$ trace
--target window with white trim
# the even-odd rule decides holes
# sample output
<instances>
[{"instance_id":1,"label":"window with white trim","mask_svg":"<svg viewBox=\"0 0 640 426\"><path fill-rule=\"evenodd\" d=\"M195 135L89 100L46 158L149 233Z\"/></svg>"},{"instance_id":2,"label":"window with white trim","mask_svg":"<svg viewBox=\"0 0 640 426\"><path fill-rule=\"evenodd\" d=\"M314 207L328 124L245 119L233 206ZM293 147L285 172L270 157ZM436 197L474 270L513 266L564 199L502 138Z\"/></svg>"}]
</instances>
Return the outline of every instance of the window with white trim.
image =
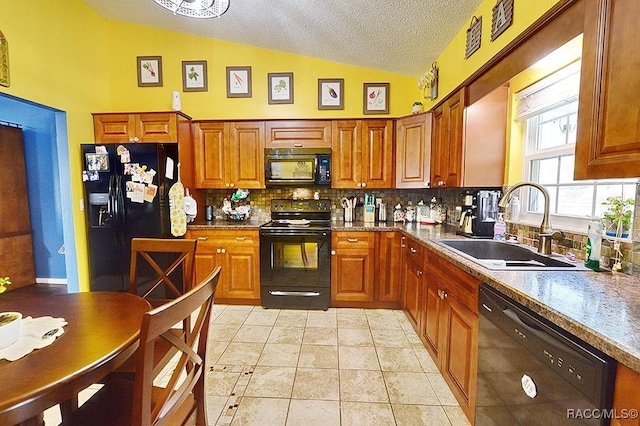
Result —
<instances>
[{"instance_id":1,"label":"window with white trim","mask_svg":"<svg viewBox=\"0 0 640 426\"><path fill-rule=\"evenodd\" d=\"M590 218L603 216L605 209L601 203L609 196L621 196L625 199L635 197L637 179L574 180L574 156L576 136L580 66L579 60L516 94L517 104L516 119L526 120L525 145L523 163L523 179L541 183L550 193L550 209L553 227L584 231ZM539 224L544 208L544 199L540 191L531 188L521 191L522 207L521 220Z\"/></svg>"}]
</instances>

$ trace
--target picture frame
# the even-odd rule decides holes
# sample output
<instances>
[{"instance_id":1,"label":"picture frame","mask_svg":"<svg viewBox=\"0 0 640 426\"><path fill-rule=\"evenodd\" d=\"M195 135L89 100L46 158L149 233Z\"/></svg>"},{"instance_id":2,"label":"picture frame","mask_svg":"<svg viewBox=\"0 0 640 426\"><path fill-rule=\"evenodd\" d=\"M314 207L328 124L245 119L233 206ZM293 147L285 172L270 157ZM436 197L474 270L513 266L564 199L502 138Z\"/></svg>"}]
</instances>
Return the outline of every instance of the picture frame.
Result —
<instances>
[{"instance_id":1,"label":"picture frame","mask_svg":"<svg viewBox=\"0 0 640 426\"><path fill-rule=\"evenodd\" d=\"M268 73L268 104L294 104L294 83L293 79L294 77L292 72L286 73Z\"/></svg>"},{"instance_id":2,"label":"picture frame","mask_svg":"<svg viewBox=\"0 0 640 426\"><path fill-rule=\"evenodd\" d=\"M163 87L162 62L162 56L137 56L137 67L138 87Z\"/></svg>"},{"instance_id":3,"label":"picture frame","mask_svg":"<svg viewBox=\"0 0 640 426\"><path fill-rule=\"evenodd\" d=\"M250 98L252 97L252 71L251 66L236 66L234 67L226 67L227 98L241 98L245 97Z\"/></svg>"},{"instance_id":4,"label":"picture frame","mask_svg":"<svg viewBox=\"0 0 640 426\"><path fill-rule=\"evenodd\" d=\"M363 90L363 114L389 114L389 101L390 83L364 83Z\"/></svg>"},{"instance_id":5,"label":"picture frame","mask_svg":"<svg viewBox=\"0 0 640 426\"><path fill-rule=\"evenodd\" d=\"M318 110L344 110L344 79L340 78L336 78L334 79L318 79Z\"/></svg>"},{"instance_id":6,"label":"picture frame","mask_svg":"<svg viewBox=\"0 0 640 426\"><path fill-rule=\"evenodd\" d=\"M197 61L182 61L183 92L204 92L208 91L207 60L199 60Z\"/></svg>"}]
</instances>

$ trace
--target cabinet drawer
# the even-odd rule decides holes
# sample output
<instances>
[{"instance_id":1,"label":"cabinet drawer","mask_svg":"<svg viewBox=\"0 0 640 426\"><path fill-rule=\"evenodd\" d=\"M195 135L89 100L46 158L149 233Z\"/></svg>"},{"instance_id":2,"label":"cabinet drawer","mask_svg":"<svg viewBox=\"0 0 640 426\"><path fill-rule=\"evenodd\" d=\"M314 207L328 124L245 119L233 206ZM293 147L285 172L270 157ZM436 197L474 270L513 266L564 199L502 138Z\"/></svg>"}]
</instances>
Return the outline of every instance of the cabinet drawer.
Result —
<instances>
[{"instance_id":1,"label":"cabinet drawer","mask_svg":"<svg viewBox=\"0 0 640 426\"><path fill-rule=\"evenodd\" d=\"M195 231L189 231L187 235L188 238L193 238L198 240L197 248L204 245L209 246L232 246L241 247L239 246L255 247L259 245L259 235L257 230L245 231L208 230L199 230Z\"/></svg>"},{"instance_id":2,"label":"cabinet drawer","mask_svg":"<svg viewBox=\"0 0 640 426\"><path fill-rule=\"evenodd\" d=\"M415 265L422 265L425 250L423 246L419 243L411 238L407 238L406 243L406 251L407 261L412 263Z\"/></svg>"},{"instance_id":3,"label":"cabinet drawer","mask_svg":"<svg viewBox=\"0 0 640 426\"><path fill-rule=\"evenodd\" d=\"M266 126L266 148L331 148L331 121L291 120L293 121L267 121Z\"/></svg>"},{"instance_id":4,"label":"cabinet drawer","mask_svg":"<svg viewBox=\"0 0 640 426\"><path fill-rule=\"evenodd\" d=\"M344 231L341 231L332 233L333 244L332 249L338 249L375 248L375 234L370 232Z\"/></svg>"},{"instance_id":5,"label":"cabinet drawer","mask_svg":"<svg viewBox=\"0 0 640 426\"><path fill-rule=\"evenodd\" d=\"M478 300L480 280L467 273L436 254L429 250L425 250L427 262L427 273L436 276L443 285L445 291L455 298L474 313L478 313Z\"/></svg>"}]
</instances>

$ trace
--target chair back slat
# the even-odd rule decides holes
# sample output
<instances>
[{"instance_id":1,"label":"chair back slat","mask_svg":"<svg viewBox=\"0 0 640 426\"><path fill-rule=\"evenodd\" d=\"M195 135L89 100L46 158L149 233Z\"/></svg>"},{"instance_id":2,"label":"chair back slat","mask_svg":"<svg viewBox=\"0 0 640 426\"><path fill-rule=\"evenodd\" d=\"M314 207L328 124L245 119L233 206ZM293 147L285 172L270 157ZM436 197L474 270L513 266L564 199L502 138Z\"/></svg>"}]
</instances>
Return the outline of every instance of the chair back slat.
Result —
<instances>
[{"instance_id":1,"label":"chair back slat","mask_svg":"<svg viewBox=\"0 0 640 426\"><path fill-rule=\"evenodd\" d=\"M148 425L179 424L195 414L198 425L206 425L206 410L204 400L204 374L206 349L213 298L218 281L221 268L217 267L199 284L181 296L146 313L143 317L137 361L132 418L132 425ZM154 363L154 347L161 338L170 344L180 357L164 387L154 383L158 376L172 360L169 356ZM171 332L172 327L179 322L185 322L196 310L198 314L195 321L190 321L190 326L183 337L177 336ZM176 413L187 413L185 418L175 419Z\"/></svg>"},{"instance_id":2,"label":"chair back slat","mask_svg":"<svg viewBox=\"0 0 640 426\"><path fill-rule=\"evenodd\" d=\"M181 295L192 287L194 276L194 263L197 240L191 239L133 238L131 244L131 255L129 281L129 292L145 298L155 307ZM174 273L182 265L182 286L179 285ZM143 270L155 276L150 278L146 276L142 277ZM164 290L160 286L164 286Z\"/></svg>"}]
</instances>

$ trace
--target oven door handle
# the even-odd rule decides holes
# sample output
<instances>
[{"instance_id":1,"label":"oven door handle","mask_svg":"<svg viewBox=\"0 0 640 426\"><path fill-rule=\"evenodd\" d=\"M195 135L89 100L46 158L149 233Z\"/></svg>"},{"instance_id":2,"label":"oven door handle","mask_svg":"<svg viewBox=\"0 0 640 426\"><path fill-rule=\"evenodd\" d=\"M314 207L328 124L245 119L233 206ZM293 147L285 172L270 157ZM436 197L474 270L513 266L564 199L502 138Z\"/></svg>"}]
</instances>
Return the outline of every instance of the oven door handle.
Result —
<instances>
[{"instance_id":1,"label":"oven door handle","mask_svg":"<svg viewBox=\"0 0 640 426\"><path fill-rule=\"evenodd\" d=\"M279 237L308 237L306 236L313 237L319 236L321 237L330 235L327 231L311 232L304 232L286 233L282 233L267 231L262 231L261 236L266 236L270 237L274 236Z\"/></svg>"},{"instance_id":2,"label":"oven door handle","mask_svg":"<svg viewBox=\"0 0 640 426\"><path fill-rule=\"evenodd\" d=\"M271 295L276 296L294 296L313 297L320 296L321 292L309 291L304 292L302 291L271 291L267 292Z\"/></svg>"}]
</instances>

